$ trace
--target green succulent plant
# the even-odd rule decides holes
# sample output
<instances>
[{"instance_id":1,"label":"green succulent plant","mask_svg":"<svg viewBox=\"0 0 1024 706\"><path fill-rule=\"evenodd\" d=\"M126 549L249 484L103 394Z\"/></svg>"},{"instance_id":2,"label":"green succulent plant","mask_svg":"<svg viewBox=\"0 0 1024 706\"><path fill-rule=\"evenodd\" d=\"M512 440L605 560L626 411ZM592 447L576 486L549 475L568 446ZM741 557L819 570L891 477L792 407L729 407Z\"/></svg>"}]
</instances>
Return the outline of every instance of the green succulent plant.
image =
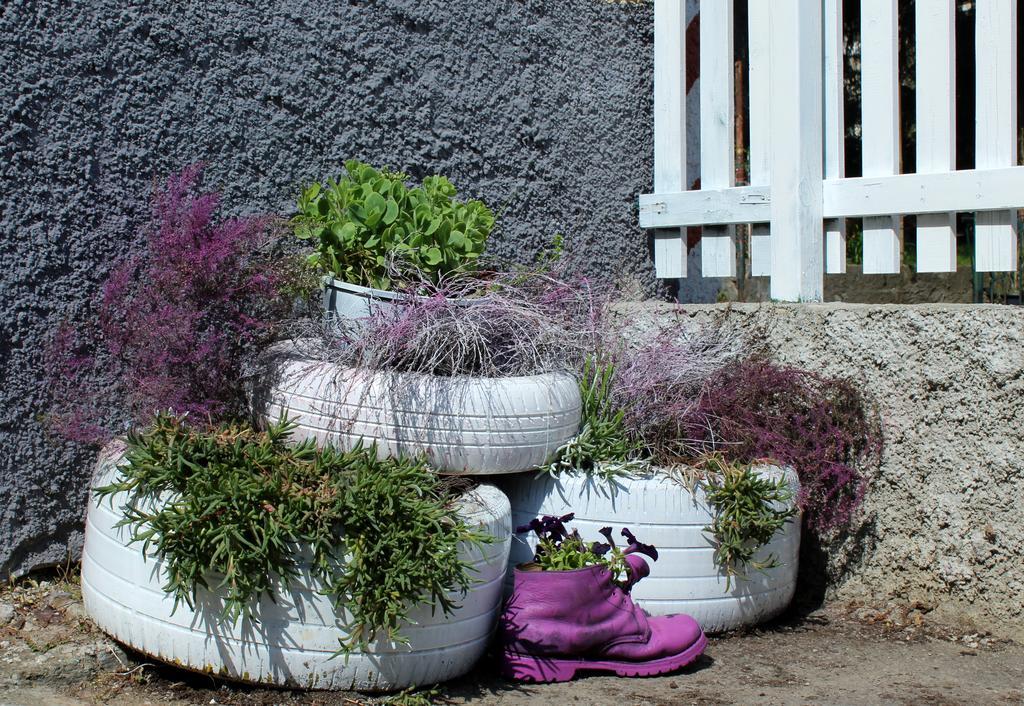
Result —
<instances>
[{"instance_id":1,"label":"green succulent plant","mask_svg":"<svg viewBox=\"0 0 1024 706\"><path fill-rule=\"evenodd\" d=\"M763 572L780 565L778 558L773 554L758 560L755 556L784 526L798 515L798 509L793 502L794 492L785 477L771 477L761 474L752 465L728 461L719 454L710 454L703 459L703 467L706 473L700 482L713 513L713 522L704 529L715 537L715 560L725 570L728 588L734 576L743 577L747 567Z\"/></svg>"},{"instance_id":2,"label":"green succulent plant","mask_svg":"<svg viewBox=\"0 0 1024 706\"><path fill-rule=\"evenodd\" d=\"M592 357L586 359L580 380L580 390L582 403L581 426L579 433L559 448L550 462L541 468L542 472L554 476L567 471L582 471L610 482L619 476L649 469L649 460L643 457L643 450L639 442L628 433L624 419L624 411L616 407L612 398L612 382L615 372L614 364L601 364Z\"/></svg>"},{"instance_id":3,"label":"green succulent plant","mask_svg":"<svg viewBox=\"0 0 1024 706\"><path fill-rule=\"evenodd\" d=\"M298 197L297 213L291 221L296 237L316 243L310 260L335 277L350 283L388 290L398 283L392 281L394 272L410 268L435 283L452 273L472 269L482 252L495 221L492 211L480 200L458 201L455 186L444 176L427 176L419 187L407 187L408 175L399 172L376 168L356 160L348 160L345 165L346 172L338 178L308 185Z\"/></svg>"}]
</instances>

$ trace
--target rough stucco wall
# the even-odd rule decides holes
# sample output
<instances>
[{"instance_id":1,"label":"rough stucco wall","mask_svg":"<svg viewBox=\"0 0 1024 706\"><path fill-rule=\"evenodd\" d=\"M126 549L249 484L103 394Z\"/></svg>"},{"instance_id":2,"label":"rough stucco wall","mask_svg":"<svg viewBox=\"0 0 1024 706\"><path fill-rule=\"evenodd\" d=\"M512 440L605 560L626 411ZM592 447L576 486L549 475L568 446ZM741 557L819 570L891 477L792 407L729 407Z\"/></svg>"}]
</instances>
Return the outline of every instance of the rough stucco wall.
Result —
<instances>
[{"instance_id":1,"label":"rough stucco wall","mask_svg":"<svg viewBox=\"0 0 1024 706\"><path fill-rule=\"evenodd\" d=\"M500 210L502 225L493 238L498 254L526 258L561 231L591 271L634 276L647 294L655 290L645 236L636 226L635 199L651 182L651 5L590 0L373 0L325 3L308 0L200 1L10 0L0 8L0 190L4 202L0 219L0 438L0 576L63 558L66 548L78 546L88 464L84 453L46 439L36 418L45 405L39 349L58 320L81 317L114 258L131 247L136 227L145 220L153 179L194 160L208 161L207 183L224 189L225 203L236 212L287 212L299 183L337 173L348 156L405 169L416 178L435 171L448 174L464 193L484 198Z\"/></svg>"},{"instance_id":2,"label":"rough stucco wall","mask_svg":"<svg viewBox=\"0 0 1024 706\"><path fill-rule=\"evenodd\" d=\"M884 429L883 464L872 480L861 517L847 536L824 547L830 596L846 599L917 601L951 618L967 618L999 635L1024 638L1024 494L1024 308L976 305L920 305L916 306L830 304L822 305L733 305L726 319L729 326L766 326L770 343L783 361L827 374L852 376L878 403ZM689 305L681 308L653 303L625 307L636 337L649 338L652 327L710 322L727 310L723 305Z\"/></svg>"}]
</instances>

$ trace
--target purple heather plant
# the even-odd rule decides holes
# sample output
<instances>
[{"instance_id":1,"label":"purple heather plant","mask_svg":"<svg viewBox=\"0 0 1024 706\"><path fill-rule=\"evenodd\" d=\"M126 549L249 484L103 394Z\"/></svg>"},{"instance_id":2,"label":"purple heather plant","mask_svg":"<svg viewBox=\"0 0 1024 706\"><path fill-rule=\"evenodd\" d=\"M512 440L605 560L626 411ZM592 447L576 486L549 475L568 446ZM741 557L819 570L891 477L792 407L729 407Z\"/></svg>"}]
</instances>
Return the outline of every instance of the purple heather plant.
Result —
<instances>
[{"instance_id":1,"label":"purple heather plant","mask_svg":"<svg viewBox=\"0 0 1024 706\"><path fill-rule=\"evenodd\" d=\"M624 434L642 447L644 457L659 466L698 465L710 454L718 452L728 461L746 463L769 459L795 468L803 485L798 500L809 528L825 533L846 524L862 500L867 484L865 473L879 461L881 449L880 425L873 407L853 382L773 363L756 334L742 337L720 325L693 330L665 332L647 347L614 351L610 358L612 371L609 387L612 407L622 411Z\"/></svg>"},{"instance_id":2,"label":"purple heather plant","mask_svg":"<svg viewBox=\"0 0 1024 706\"><path fill-rule=\"evenodd\" d=\"M60 434L75 441L100 442L128 426L146 424L159 411L190 415L193 420L216 422L244 410L244 396L241 383L243 363L254 346L267 337L283 309L270 251L271 220L265 216L214 220L221 202L218 194L198 190L204 167L196 163L169 177L154 195L152 224L144 231L144 247L115 266L103 286L96 304L97 320L77 332L68 325L58 328L50 353L55 403L50 423Z\"/></svg>"},{"instance_id":3,"label":"purple heather plant","mask_svg":"<svg viewBox=\"0 0 1024 706\"><path fill-rule=\"evenodd\" d=\"M867 484L866 470L880 462L881 432L877 412L852 380L821 375L793 367L782 366L762 357L754 357L726 367L708 381L698 402L680 422L687 436L701 442L708 451L718 451L728 460L750 463L764 458L795 467L802 485L798 501L809 527L824 533L846 524L863 499Z\"/></svg>"},{"instance_id":4,"label":"purple heather plant","mask_svg":"<svg viewBox=\"0 0 1024 706\"><path fill-rule=\"evenodd\" d=\"M703 452L705 435L701 432L695 435L688 425L707 384L717 373L738 360L746 342L718 325L683 331L665 331L646 347L615 351L609 359L612 369L609 393L611 406L623 412L623 428L656 463L671 463L682 457L696 456Z\"/></svg>"}]
</instances>

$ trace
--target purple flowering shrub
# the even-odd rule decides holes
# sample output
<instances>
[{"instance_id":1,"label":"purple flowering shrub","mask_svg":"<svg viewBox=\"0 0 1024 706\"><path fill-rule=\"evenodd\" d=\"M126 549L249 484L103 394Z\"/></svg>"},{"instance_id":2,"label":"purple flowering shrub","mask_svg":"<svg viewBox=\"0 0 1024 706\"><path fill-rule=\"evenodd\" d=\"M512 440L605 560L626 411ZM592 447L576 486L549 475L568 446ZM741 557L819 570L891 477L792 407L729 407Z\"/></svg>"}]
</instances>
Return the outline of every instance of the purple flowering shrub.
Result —
<instances>
[{"instance_id":1,"label":"purple flowering shrub","mask_svg":"<svg viewBox=\"0 0 1024 706\"><path fill-rule=\"evenodd\" d=\"M647 346L633 350L617 350L609 359L613 370L609 393L612 406L622 411L624 427L648 456L658 463L669 464L701 454L705 449L703 433L690 428L693 415L708 383L724 368L739 359L745 342L715 326L692 330L665 332Z\"/></svg>"},{"instance_id":2,"label":"purple flowering shrub","mask_svg":"<svg viewBox=\"0 0 1024 706\"><path fill-rule=\"evenodd\" d=\"M70 440L99 443L129 425L144 425L158 412L167 411L211 423L225 419L245 408L241 383L243 363L251 349L268 335L283 310L271 254L269 217L214 218L220 206L219 194L199 191L203 167L196 163L171 176L154 195L152 222L144 232L144 247L116 265L103 285L95 306L97 317L89 326L60 326L48 351L55 404L50 417L51 426Z\"/></svg>"},{"instance_id":3,"label":"purple flowering shrub","mask_svg":"<svg viewBox=\"0 0 1024 706\"><path fill-rule=\"evenodd\" d=\"M632 583L628 566L625 557L631 554L642 554L656 561L658 557L657 549L652 545L640 543L628 528L622 528L621 533L628 545L621 550L616 546L611 527L605 527L598 530L608 542L585 542L576 529L569 531L564 524L574 519L574 512L561 516L545 516L531 520L528 524L517 527L516 534L533 532L538 536L538 541L533 562L543 570L571 570L595 566L605 566L612 574L613 580L626 588Z\"/></svg>"},{"instance_id":4,"label":"purple flowering shrub","mask_svg":"<svg viewBox=\"0 0 1024 706\"><path fill-rule=\"evenodd\" d=\"M846 524L862 500L868 482L864 470L880 462L881 432L877 414L858 386L849 379L825 376L797 368L780 365L762 357L753 357L722 368L706 385L701 396L680 425L692 439L697 440L708 450L718 451L728 460L746 462L769 459L795 467L802 485L798 500L810 528L825 532Z\"/></svg>"},{"instance_id":5,"label":"purple flowering shrub","mask_svg":"<svg viewBox=\"0 0 1024 706\"><path fill-rule=\"evenodd\" d=\"M612 408L621 411L624 436L639 445L642 457L659 466L702 466L715 453L728 462L746 464L767 460L795 467L803 487L797 500L809 528L825 533L847 523L863 498L867 483L866 473L881 460L881 429L875 409L859 388L848 379L825 376L772 361L762 332L741 334L720 324L696 329L667 331L643 348L614 348L606 359L611 367L609 394Z\"/></svg>"}]
</instances>

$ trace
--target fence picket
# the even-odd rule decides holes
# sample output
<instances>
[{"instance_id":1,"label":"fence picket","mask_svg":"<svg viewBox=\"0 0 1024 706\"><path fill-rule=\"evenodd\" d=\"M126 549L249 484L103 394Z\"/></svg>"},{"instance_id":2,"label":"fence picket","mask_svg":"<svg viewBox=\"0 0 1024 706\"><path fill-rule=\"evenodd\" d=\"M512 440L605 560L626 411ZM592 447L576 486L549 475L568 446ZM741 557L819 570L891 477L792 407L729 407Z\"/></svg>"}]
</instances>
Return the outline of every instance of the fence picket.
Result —
<instances>
[{"instance_id":1,"label":"fence picket","mask_svg":"<svg viewBox=\"0 0 1024 706\"><path fill-rule=\"evenodd\" d=\"M863 173L865 177L899 174L898 24L896 0L861 0L861 45L862 143ZM864 217L863 232L863 273L868 274L898 273L900 269L900 247L896 219L892 216Z\"/></svg>"},{"instance_id":2,"label":"fence picket","mask_svg":"<svg viewBox=\"0 0 1024 706\"><path fill-rule=\"evenodd\" d=\"M654 17L656 30L654 40L654 188L656 193L686 191L685 81L686 76L684 3L680 0L655 0ZM686 248L685 229L656 229L653 238L656 277L664 278L686 277Z\"/></svg>"},{"instance_id":3,"label":"fence picket","mask_svg":"<svg viewBox=\"0 0 1024 706\"><path fill-rule=\"evenodd\" d=\"M791 301L821 301L823 293L822 166L822 53L821 4L815 1L797 0L774 0L771 4L771 94L770 99L771 141L771 195L770 208L772 235L770 292L773 299Z\"/></svg>"},{"instance_id":4,"label":"fence picket","mask_svg":"<svg viewBox=\"0 0 1024 706\"><path fill-rule=\"evenodd\" d=\"M734 77L733 56L734 0L714 0L714 2L702 2L700 8L701 86L706 90L700 90L700 140L701 188L723 188L735 186L734 125ZM736 277L736 265L735 230L733 226L707 225L703 228L701 240L702 276L707 277Z\"/></svg>"},{"instance_id":5,"label":"fence picket","mask_svg":"<svg viewBox=\"0 0 1024 706\"><path fill-rule=\"evenodd\" d=\"M770 4L765 2L748 3L748 58L749 114L749 140L750 184L760 186L770 184L770 62ZM771 249L770 226L767 222L752 223L750 242L750 262L751 276L769 276L771 272Z\"/></svg>"},{"instance_id":6,"label":"fence picket","mask_svg":"<svg viewBox=\"0 0 1024 706\"><path fill-rule=\"evenodd\" d=\"M845 133L844 116L844 96L842 0L823 0L823 45L824 59L823 64L824 138L824 177L834 179L841 178L845 175L844 142ZM846 273L846 226L845 219L826 219L824 226L825 234L825 272L830 273Z\"/></svg>"},{"instance_id":7,"label":"fence picket","mask_svg":"<svg viewBox=\"0 0 1024 706\"><path fill-rule=\"evenodd\" d=\"M1016 0L979 0L976 4L976 165L977 169L1014 166L1017 162L1017 5ZM975 242L975 269L979 272L1013 271L1017 269L1017 214L1015 210L980 212L976 213Z\"/></svg>"},{"instance_id":8,"label":"fence picket","mask_svg":"<svg viewBox=\"0 0 1024 706\"><path fill-rule=\"evenodd\" d=\"M954 0L931 0L915 4L916 50L916 152L918 173L945 173L955 169L955 15ZM920 214L917 219L917 272L954 272L956 268L956 238L953 213Z\"/></svg>"}]
</instances>

